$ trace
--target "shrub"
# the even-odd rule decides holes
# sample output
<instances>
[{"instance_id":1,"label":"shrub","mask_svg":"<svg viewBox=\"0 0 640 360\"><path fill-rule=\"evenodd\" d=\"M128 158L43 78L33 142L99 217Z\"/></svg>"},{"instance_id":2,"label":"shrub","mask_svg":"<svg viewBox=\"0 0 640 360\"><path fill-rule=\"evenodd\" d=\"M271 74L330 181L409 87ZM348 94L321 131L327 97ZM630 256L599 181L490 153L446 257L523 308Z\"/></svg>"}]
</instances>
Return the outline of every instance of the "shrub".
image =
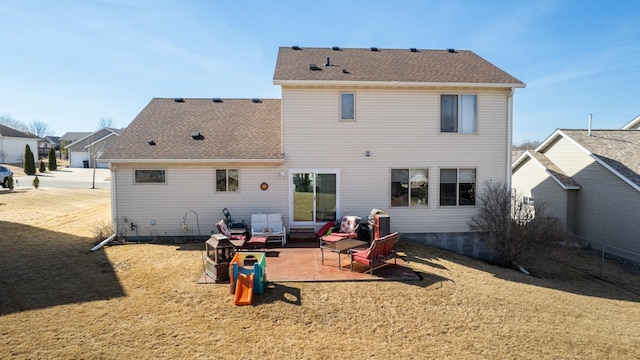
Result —
<instances>
[{"instance_id":1,"label":"shrub","mask_svg":"<svg viewBox=\"0 0 640 360\"><path fill-rule=\"evenodd\" d=\"M40 180L39 180L37 176L36 175L32 183L32 184L35 189L38 189L39 187Z\"/></svg>"},{"instance_id":2,"label":"shrub","mask_svg":"<svg viewBox=\"0 0 640 360\"><path fill-rule=\"evenodd\" d=\"M41 161L40 160L39 167L39 172L42 173L46 172L46 166L45 162Z\"/></svg>"},{"instance_id":3,"label":"shrub","mask_svg":"<svg viewBox=\"0 0 640 360\"><path fill-rule=\"evenodd\" d=\"M57 169L57 161L54 147L49 150L48 158L49 160L49 166L48 166L50 171L56 171Z\"/></svg>"},{"instance_id":4,"label":"shrub","mask_svg":"<svg viewBox=\"0 0 640 360\"><path fill-rule=\"evenodd\" d=\"M13 176L9 176L8 180L7 181L7 185L10 190L13 190L14 188L14 181Z\"/></svg>"},{"instance_id":5,"label":"shrub","mask_svg":"<svg viewBox=\"0 0 640 360\"><path fill-rule=\"evenodd\" d=\"M93 232L95 236L97 243L101 242L109 237L114 233L112 225L110 221L109 223L103 223L98 225L93 228Z\"/></svg>"},{"instance_id":6,"label":"shrub","mask_svg":"<svg viewBox=\"0 0 640 360\"><path fill-rule=\"evenodd\" d=\"M24 163L24 171L26 175L34 175L36 172L34 157L34 156L28 144L26 146L25 144Z\"/></svg>"},{"instance_id":7,"label":"shrub","mask_svg":"<svg viewBox=\"0 0 640 360\"><path fill-rule=\"evenodd\" d=\"M507 267L514 266L517 261L526 255L546 248L553 244L571 239L570 232L559 220L545 213L545 204L536 199L535 205L528 205L523 203L522 198L516 191L510 191L504 183L487 182L483 193L478 195L478 205L479 209L477 215L473 216L470 225L471 229L484 234L489 245L494 252L500 265Z\"/></svg>"}]
</instances>

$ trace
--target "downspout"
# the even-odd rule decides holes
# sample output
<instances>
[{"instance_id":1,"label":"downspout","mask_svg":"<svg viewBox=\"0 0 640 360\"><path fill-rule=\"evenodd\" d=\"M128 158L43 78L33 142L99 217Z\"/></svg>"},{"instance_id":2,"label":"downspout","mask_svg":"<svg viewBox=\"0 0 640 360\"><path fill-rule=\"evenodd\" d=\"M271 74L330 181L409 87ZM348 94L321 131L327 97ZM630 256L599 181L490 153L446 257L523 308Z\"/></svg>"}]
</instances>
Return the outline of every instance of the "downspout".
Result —
<instances>
[{"instance_id":1,"label":"downspout","mask_svg":"<svg viewBox=\"0 0 640 360\"><path fill-rule=\"evenodd\" d=\"M117 200L116 193L117 195L116 186L116 174L115 170L112 165L112 163L109 163L110 175L111 202L111 207L112 227L114 230L114 234L118 233L116 218L117 220Z\"/></svg>"},{"instance_id":2,"label":"downspout","mask_svg":"<svg viewBox=\"0 0 640 360\"><path fill-rule=\"evenodd\" d=\"M283 105L284 103L283 98L283 94L284 92L282 86L281 87L281 124L280 122L281 130L281 155L284 155L284 109Z\"/></svg>"},{"instance_id":3,"label":"downspout","mask_svg":"<svg viewBox=\"0 0 640 360\"><path fill-rule=\"evenodd\" d=\"M513 96L515 91L515 87L512 87L507 99L508 124L507 125L507 153L506 176L506 181L507 189L511 192L512 160L512 139L513 117Z\"/></svg>"}]
</instances>

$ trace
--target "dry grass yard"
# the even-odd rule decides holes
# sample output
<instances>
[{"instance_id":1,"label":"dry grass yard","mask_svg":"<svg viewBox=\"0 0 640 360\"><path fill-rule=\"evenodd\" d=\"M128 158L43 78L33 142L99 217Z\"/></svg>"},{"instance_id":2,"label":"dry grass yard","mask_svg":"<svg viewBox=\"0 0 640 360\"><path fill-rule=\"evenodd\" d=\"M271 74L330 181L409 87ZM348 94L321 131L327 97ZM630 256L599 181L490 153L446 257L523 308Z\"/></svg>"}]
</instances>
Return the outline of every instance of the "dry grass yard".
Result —
<instances>
[{"instance_id":1,"label":"dry grass yard","mask_svg":"<svg viewBox=\"0 0 640 360\"><path fill-rule=\"evenodd\" d=\"M559 249L530 265L541 277L528 276L443 251L400 242L406 260L423 280L415 282L270 283L264 295L258 296L253 306L235 307L226 285L196 285L202 270L203 244L110 246L90 254L93 243L93 228L110 220L109 190L42 189L38 190L0 191L0 359L40 358L95 359L106 358L178 358L253 359L361 358L548 359L637 359L640 353L640 276L626 273L613 264L606 263L604 280L598 279L600 259L580 251Z\"/></svg>"}]
</instances>

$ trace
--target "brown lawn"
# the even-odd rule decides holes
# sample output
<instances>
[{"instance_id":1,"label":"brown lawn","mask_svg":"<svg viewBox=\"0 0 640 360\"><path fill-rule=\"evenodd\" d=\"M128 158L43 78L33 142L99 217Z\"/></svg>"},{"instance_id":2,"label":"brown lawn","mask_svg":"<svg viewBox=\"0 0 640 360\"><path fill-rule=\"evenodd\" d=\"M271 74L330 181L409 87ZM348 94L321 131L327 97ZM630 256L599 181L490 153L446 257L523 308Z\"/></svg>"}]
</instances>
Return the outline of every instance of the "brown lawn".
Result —
<instances>
[{"instance_id":1,"label":"brown lawn","mask_svg":"<svg viewBox=\"0 0 640 360\"><path fill-rule=\"evenodd\" d=\"M606 263L604 280L597 279L599 259L582 251L558 249L530 265L543 277L533 277L442 251L401 242L406 261L422 278L420 282L320 283L270 283L264 295L258 296L253 306L235 307L226 285L196 285L202 270L203 244L110 246L91 254L89 250L94 242L92 229L110 219L109 190L38 189L0 192L0 358L128 358L288 358L359 358L614 359L636 359L640 353L640 276L628 274L614 264Z\"/></svg>"}]
</instances>

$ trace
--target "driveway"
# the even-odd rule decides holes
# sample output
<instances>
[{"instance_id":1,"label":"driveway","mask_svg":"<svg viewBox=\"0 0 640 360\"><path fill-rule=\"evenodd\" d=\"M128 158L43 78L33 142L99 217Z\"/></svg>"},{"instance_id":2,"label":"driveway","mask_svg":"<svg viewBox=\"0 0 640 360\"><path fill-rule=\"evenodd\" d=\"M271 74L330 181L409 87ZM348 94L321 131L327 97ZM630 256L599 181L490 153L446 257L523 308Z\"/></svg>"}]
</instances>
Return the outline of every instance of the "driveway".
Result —
<instances>
[{"instance_id":1,"label":"driveway","mask_svg":"<svg viewBox=\"0 0 640 360\"><path fill-rule=\"evenodd\" d=\"M80 168L63 168L58 170L44 173L38 173L37 176L40 182L39 188L92 188L93 182L93 173L94 169ZM95 169L95 188L104 189L110 189L110 169ZM32 183L36 175L25 176L14 177L14 189L22 189L33 188Z\"/></svg>"}]
</instances>

